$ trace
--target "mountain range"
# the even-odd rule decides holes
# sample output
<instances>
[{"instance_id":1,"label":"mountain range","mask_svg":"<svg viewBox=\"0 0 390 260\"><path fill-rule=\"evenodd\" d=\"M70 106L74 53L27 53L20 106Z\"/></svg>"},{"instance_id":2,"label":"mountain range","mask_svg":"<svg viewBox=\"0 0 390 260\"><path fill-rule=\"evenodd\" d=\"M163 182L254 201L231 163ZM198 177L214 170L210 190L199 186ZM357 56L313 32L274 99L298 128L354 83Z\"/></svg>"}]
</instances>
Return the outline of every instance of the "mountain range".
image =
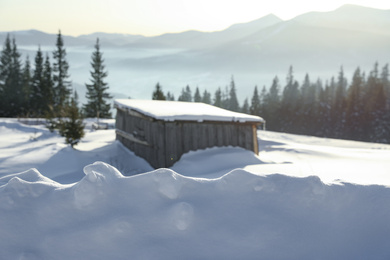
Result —
<instances>
[{"instance_id":1,"label":"mountain range","mask_svg":"<svg viewBox=\"0 0 390 260\"><path fill-rule=\"evenodd\" d=\"M328 12L310 12L285 21L271 14L251 22L233 25L223 31L211 32L190 31L147 37L141 35L97 33L75 37L69 36L62 32L69 59L71 76L75 87L82 97L84 89L83 85L89 82L90 59L96 39L99 38L109 74L107 80L115 96L149 99L156 83L160 82L164 91L172 91L177 97L187 84L194 89L197 85L201 90L206 89L213 93L219 87L224 88L234 76L240 100L251 96L255 85L268 87L276 74L280 79L281 86L284 86L284 78L291 64L294 69L296 79L301 82L305 74L309 73L311 80L315 81L319 77L325 81L337 75L342 65L347 76L351 76L353 72L358 66L366 72L371 70L376 61L382 66L390 61L390 10L382 10L353 5L345 5L335 10ZM49 34L35 30L27 31L0 32L0 42L4 42L5 38L8 33L15 38L19 50L32 61L39 46L50 55L55 48L56 34Z\"/></svg>"}]
</instances>

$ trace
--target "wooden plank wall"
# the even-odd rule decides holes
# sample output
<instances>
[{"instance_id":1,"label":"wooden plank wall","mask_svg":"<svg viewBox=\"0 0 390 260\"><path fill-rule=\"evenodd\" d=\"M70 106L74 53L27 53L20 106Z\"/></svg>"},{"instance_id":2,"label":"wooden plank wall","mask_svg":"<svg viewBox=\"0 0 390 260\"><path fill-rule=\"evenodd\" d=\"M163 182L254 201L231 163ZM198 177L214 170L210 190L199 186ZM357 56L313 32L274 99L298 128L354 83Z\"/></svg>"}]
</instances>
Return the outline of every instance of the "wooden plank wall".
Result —
<instances>
[{"instance_id":1,"label":"wooden plank wall","mask_svg":"<svg viewBox=\"0 0 390 260\"><path fill-rule=\"evenodd\" d=\"M197 122L165 122L156 120L140 115L135 115L133 112L117 109L116 128L130 134L135 138L143 142L136 142L132 141L127 138L117 134L117 139L137 155L147 160L153 168L169 167L179 160L182 155L187 152L217 146L217 147L228 146L238 146L256 152L257 144L257 137L253 137L253 129L254 125L249 123L244 124L232 123L206 122L199 123ZM256 143L253 142L256 138Z\"/></svg>"},{"instance_id":2,"label":"wooden plank wall","mask_svg":"<svg viewBox=\"0 0 390 260\"><path fill-rule=\"evenodd\" d=\"M153 120L149 118L131 115L126 111L117 109L116 124L116 128L132 135L136 138L147 143L148 145L141 144L130 140L118 134L117 133L116 138L137 155L145 159L150 163L152 167L157 168L164 167L165 163L165 130L163 122Z\"/></svg>"},{"instance_id":3,"label":"wooden plank wall","mask_svg":"<svg viewBox=\"0 0 390 260\"><path fill-rule=\"evenodd\" d=\"M176 161L180 159L181 155L190 151L194 151L200 149L204 149L216 146L220 147L225 146L238 146L248 150L254 151L252 124L205 123L189 122L166 122L165 127L166 153L166 167L171 167Z\"/></svg>"}]
</instances>

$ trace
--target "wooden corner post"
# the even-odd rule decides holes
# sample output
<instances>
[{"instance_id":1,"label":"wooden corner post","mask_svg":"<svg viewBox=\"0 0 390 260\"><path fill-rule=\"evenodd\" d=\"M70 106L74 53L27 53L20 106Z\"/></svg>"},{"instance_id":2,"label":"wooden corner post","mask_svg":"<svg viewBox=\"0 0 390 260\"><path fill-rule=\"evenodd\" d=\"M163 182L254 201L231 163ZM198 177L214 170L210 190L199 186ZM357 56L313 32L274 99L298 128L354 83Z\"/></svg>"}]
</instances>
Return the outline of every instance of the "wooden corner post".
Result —
<instances>
[{"instance_id":1,"label":"wooden corner post","mask_svg":"<svg viewBox=\"0 0 390 260\"><path fill-rule=\"evenodd\" d=\"M253 124L252 126L252 130L253 146L253 151L257 156L259 152L258 143L257 132L257 128L256 124Z\"/></svg>"}]
</instances>

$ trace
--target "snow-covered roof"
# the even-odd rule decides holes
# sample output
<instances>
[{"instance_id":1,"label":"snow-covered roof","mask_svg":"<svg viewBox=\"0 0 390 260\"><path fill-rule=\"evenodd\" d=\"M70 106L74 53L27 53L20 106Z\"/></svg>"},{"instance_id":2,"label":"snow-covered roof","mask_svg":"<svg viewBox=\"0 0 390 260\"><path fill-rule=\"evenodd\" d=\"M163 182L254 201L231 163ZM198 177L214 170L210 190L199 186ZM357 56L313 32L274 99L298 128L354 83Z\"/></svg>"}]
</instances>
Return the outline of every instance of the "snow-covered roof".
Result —
<instances>
[{"instance_id":1,"label":"snow-covered roof","mask_svg":"<svg viewBox=\"0 0 390 260\"><path fill-rule=\"evenodd\" d=\"M138 112L142 114L159 120L168 121L195 121L199 122L208 121L237 122L256 122L261 123L265 121L261 117L240 113L234 112L224 109L203 103L193 102L168 101L152 100L117 99L115 99L115 106L124 109L130 109Z\"/></svg>"}]
</instances>

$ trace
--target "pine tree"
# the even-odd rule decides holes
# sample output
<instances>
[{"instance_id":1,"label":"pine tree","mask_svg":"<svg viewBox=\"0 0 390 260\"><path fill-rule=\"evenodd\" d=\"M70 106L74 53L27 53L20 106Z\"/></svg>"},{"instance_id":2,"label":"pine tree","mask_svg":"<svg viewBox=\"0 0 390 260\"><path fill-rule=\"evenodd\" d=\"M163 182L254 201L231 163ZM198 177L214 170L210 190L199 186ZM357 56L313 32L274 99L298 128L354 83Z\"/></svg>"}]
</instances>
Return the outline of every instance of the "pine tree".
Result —
<instances>
[{"instance_id":1,"label":"pine tree","mask_svg":"<svg viewBox=\"0 0 390 260\"><path fill-rule=\"evenodd\" d=\"M23 98L22 96L23 101L22 114L25 116L29 116L30 112L30 96L32 85L31 64L30 66L29 56L27 56L25 62L23 69L22 78L22 86Z\"/></svg>"},{"instance_id":2,"label":"pine tree","mask_svg":"<svg viewBox=\"0 0 390 260\"><path fill-rule=\"evenodd\" d=\"M342 134L345 132L345 118L346 102L345 100L346 96L346 92L347 82L344 76L343 67L341 67L340 70L337 83L334 99L334 102L332 108L332 123L334 132L334 136L333 137L337 138L341 138L346 137Z\"/></svg>"},{"instance_id":3,"label":"pine tree","mask_svg":"<svg viewBox=\"0 0 390 260\"><path fill-rule=\"evenodd\" d=\"M92 54L92 59L91 63L92 69L90 72L91 76L91 84L85 84L87 89L86 96L87 100L87 104L84 105L84 112L86 117L96 117L99 121L99 118L111 118L111 111L110 113L111 106L108 101L112 98L108 92L108 84L104 81L108 74L106 70L105 72L104 60L100 51L99 39L97 38L95 46L95 50Z\"/></svg>"},{"instance_id":4,"label":"pine tree","mask_svg":"<svg viewBox=\"0 0 390 260\"><path fill-rule=\"evenodd\" d=\"M316 88L315 84L311 84L310 78L308 72L305 76L303 83L301 87L300 99L298 109L296 124L298 124L296 128L299 134L308 134L313 132L314 127L316 127L315 123L316 103L317 103L316 96Z\"/></svg>"},{"instance_id":5,"label":"pine tree","mask_svg":"<svg viewBox=\"0 0 390 260\"><path fill-rule=\"evenodd\" d=\"M257 86L255 86L253 94L251 101L251 105L249 109L249 112L250 114L260 116L260 106L261 106L260 102L260 98L258 92Z\"/></svg>"},{"instance_id":6,"label":"pine tree","mask_svg":"<svg viewBox=\"0 0 390 260\"><path fill-rule=\"evenodd\" d=\"M389 65L387 64L382 68L381 79L381 80L383 84L386 97L386 109L390 111L390 90L389 69Z\"/></svg>"},{"instance_id":7,"label":"pine tree","mask_svg":"<svg viewBox=\"0 0 390 260\"><path fill-rule=\"evenodd\" d=\"M389 123L387 119L386 110L386 99L384 87L383 83L379 77L378 64L379 63L375 63L374 68L370 73L367 82L367 90L364 98L366 103L365 108L365 120L369 122L367 131L368 135L368 141L375 142L389 142L390 140L387 140L390 129Z\"/></svg>"},{"instance_id":8,"label":"pine tree","mask_svg":"<svg viewBox=\"0 0 390 260\"><path fill-rule=\"evenodd\" d=\"M152 100L166 100L166 98L159 83L157 83L155 89L155 90L152 95Z\"/></svg>"},{"instance_id":9,"label":"pine tree","mask_svg":"<svg viewBox=\"0 0 390 260\"><path fill-rule=\"evenodd\" d=\"M20 59L21 55L17 49L16 43L15 39L12 40L12 44L8 34L1 54L0 61L0 116L14 117L21 114L21 108L23 105L22 76L22 72L21 63Z\"/></svg>"},{"instance_id":10,"label":"pine tree","mask_svg":"<svg viewBox=\"0 0 390 260\"><path fill-rule=\"evenodd\" d=\"M364 110L364 104L362 98L363 84L363 80L359 66L355 71L353 76L352 83L348 90L346 101L346 134L348 139L357 140L364 140L363 136L365 132L362 132L365 123L362 119Z\"/></svg>"},{"instance_id":11,"label":"pine tree","mask_svg":"<svg viewBox=\"0 0 390 260\"><path fill-rule=\"evenodd\" d=\"M265 101L267 93L266 86L264 85L261 92L259 99L260 100L260 104L259 115L262 116L264 115L265 107Z\"/></svg>"},{"instance_id":12,"label":"pine tree","mask_svg":"<svg viewBox=\"0 0 390 260\"><path fill-rule=\"evenodd\" d=\"M286 79L286 85L283 90L281 108L280 114L281 118L281 125L282 123L281 130L284 131L288 131L292 133L297 133L297 126L296 122L299 109L299 99L300 95L299 90L299 86L298 82L294 80L293 73L293 68L294 67L290 66Z\"/></svg>"},{"instance_id":13,"label":"pine tree","mask_svg":"<svg viewBox=\"0 0 390 260\"><path fill-rule=\"evenodd\" d=\"M221 92L221 100L222 108L226 109L230 109L230 105L229 92L229 87L227 86L226 85L224 91Z\"/></svg>"},{"instance_id":14,"label":"pine tree","mask_svg":"<svg viewBox=\"0 0 390 260\"><path fill-rule=\"evenodd\" d=\"M181 94L178 99L178 101L192 102L192 93L190 88L188 84L186 87L182 89Z\"/></svg>"},{"instance_id":15,"label":"pine tree","mask_svg":"<svg viewBox=\"0 0 390 260\"><path fill-rule=\"evenodd\" d=\"M191 94L192 92L189 86L190 85L187 85L185 91L186 95L186 99L188 100L185 100L190 102L194 101L192 99L192 94Z\"/></svg>"},{"instance_id":16,"label":"pine tree","mask_svg":"<svg viewBox=\"0 0 390 260\"><path fill-rule=\"evenodd\" d=\"M222 107L222 92L220 86L216 91L214 97L214 101L213 105L218 107Z\"/></svg>"},{"instance_id":17,"label":"pine tree","mask_svg":"<svg viewBox=\"0 0 390 260\"><path fill-rule=\"evenodd\" d=\"M317 119L318 124L321 125L321 129L318 131L318 135L322 137L329 137L333 136L332 110L335 88L335 84L334 77L332 77L330 83L327 81L325 85L325 89L320 93L319 100L320 103L319 108L320 119Z\"/></svg>"},{"instance_id":18,"label":"pine tree","mask_svg":"<svg viewBox=\"0 0 390 260\"><path fill-rule=\"evenodd\" d=\"M193 98L194 102L202 102L202 100L199 89L200 88L196 87L196 90Z\"/></svg>"},{"instance_id":19,"label":"pine tree","mask_svg":"<svg viewBox=\"0 0 390 260\"><path fill-rule=\"evenodd\" d=\"M279 80L277 76L275 76L272 82L272 84L269 90L269 93L266 94L264 98L264 108L263 115L262 115L267 121L267 128L271 130L280 131L281 127L281 122L280 118L282 117L280 113L281 111L280 91Z\"/></svg>"},{"instance_id":20,"label":"pine tree","mask_svg":"<svg viewBox=\"0 0 390 260\"><path fill-rule=\"evenodd\" d=\"M204 90L202 98L202 101L200 101L207 104L211 104L212 102L211 100L211 96L210 92L209 92L206 90Z\"/></svg>"},{"instance_id":21,"label":"pine tree","mask_svg":"<svg viewBox=\"0 0 390 260\"><path fill-rule=\"evenodd\" d=\"M45 116L47 116L53 111L54 99L54 85L52 71L52 70L49 57L46 53L45 63L44 61L43 70L42 87L45 104L43 108Z\"/></svg>"},{"instance_id":22,"label":"pine tree","mask_svg":"<svg viewBox=\"0 0 390 260\"><path fill-rule=\"evenodd\" d=\"M43 76L43 61L44 63L43 55L41 51L40 47L39 47L35 57L34 70L33 76L32 79L32 86L30 99L31 103L31 112L33 116L38 117L44 115L45 107L45 102L46 102L44 94L44 89L43 83L44 85Z\"/></svg>"},{"instance_id":23,"label":"pine tree","mask_svg":"<svg viewBox=\"0 0 390 260\"><path fill-rule=\"evenodd\" d=\"M237 97L236 93L236 89L234 79L232 75L230 86L229 96L228 107L227 107L229 110L239 112L240 108Z\"/></svg>"},{"instance_id":24,"label":"pine tree","mask_svg":"<svg viewBox=\"0 0 390 260\"><path fill-rule=\"evenodd\" d=\"M17 49L16 41L13 37L12 46L12 89L12 94L10 97L12 109L12 116L20 116L21 114L21 109L23 106L23 101L22 78L22 74L21 55Z\"/></svg>"},{"instance_id":25,"label":"pine tree","mask_svg":"<svg viewBox=\"0 0 390 260\"><path fill-rule=\"evenodd\" d=\"M12 54L11 41L8 33L7 35L0 58L0 116L4 117L5 116L9 116L9 112L10 106L9 101L7 98L9 94L10 90L10 75L12 70L11 66L12 62Z\"/></svg>"},{"instance_id":26,"label":"pine tree","mask_svg":"<svg viewBox=\"0 0 390 260\"><path fill-rule=\"evenodd\" d=\"M167 101L175 101L175 99L174 94L171 94L168 90L166 98Z\"/></svg>"},{"instance_id":27,"label":"pine tree","mask_svg":"<svg viewBox=\"0 0 390 260\"><path fill-rule=\"evenodd\" d=\"M249 104L248 99L247 97L244 101L243 105L241 109L241 112L244 113L249 114Z\"/></svg>"},{"instance_id":28,"label":"pine tree","mask_svg":"<svg viewBox=\"0 0 390 260\"><path fill-rule=\"evenodd\" d=\"M75 145L76 145L85 134L84 130L85 124L84 126L83 120L81 116L81 112L77 104L77 95L76 91L73 98L72 96L70 103L66 104L64 108L62 117L59 123L59 132L61 136L65 137L65 142L73 147Z\"/></svg>"},{"instance_id":29,"label":"pine tree","mask_svg":"<svg viewBox=\"0 0 390 260\"><path fill-rule=\"evenodd\" d=\"M53 71L54 93L55 100L54 105L55 111L58 113L68 103L71 92L71 82L68 80L69 76L68 71L69 65L66 59L66 51L64 47L63 37L62 39L61 31L58 32L56 43L56 49L53 53L54 64L53 65Z\"/></svg>"}]
</instances>

